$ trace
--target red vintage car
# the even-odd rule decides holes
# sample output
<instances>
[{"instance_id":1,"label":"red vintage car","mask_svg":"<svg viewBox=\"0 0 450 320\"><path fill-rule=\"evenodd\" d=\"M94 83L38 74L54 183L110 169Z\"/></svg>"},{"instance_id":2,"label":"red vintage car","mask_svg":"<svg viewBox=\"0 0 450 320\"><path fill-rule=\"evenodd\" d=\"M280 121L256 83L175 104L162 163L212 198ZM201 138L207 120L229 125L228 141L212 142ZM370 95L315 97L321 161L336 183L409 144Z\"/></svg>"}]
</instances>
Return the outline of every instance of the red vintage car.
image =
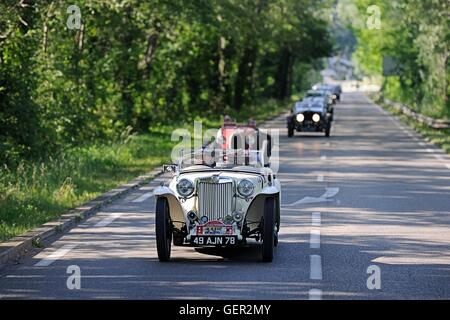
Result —
<instances>
[{"instance_id":1,"label":"red vintage car","mask_svg":"<svg viewBox=\"0 0 450 320\"><path fill-rule=\"evenodd\" d=\"M224 156L224 160L227 160L227 155L229 155L231 150L238 150L255 151L266 150L265 155L267 158L264 163L268 164L268 159L271 155L271 136L268 134L259 130L255 121L251 120L246 124L238 124L227 119L225 119L223 126L218 130L217 142L223 151ZM245 164L251 161L249 152L245 160Z\"/></svg>"}]
</instances>

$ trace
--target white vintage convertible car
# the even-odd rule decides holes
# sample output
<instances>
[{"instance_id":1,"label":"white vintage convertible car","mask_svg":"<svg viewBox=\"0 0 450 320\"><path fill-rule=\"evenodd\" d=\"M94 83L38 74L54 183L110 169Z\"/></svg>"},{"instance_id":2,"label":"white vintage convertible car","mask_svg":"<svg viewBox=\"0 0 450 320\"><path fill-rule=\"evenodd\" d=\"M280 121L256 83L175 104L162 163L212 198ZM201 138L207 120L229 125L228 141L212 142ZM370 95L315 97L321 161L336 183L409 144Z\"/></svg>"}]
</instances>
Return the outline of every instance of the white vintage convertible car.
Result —
<instances>
[{"instance_id":1,"label":"white vintage convertible car","mask_svg":"<svg viewBox=\"0 0 450 320\"><path fill-rule=\"evenodd\" d=\"M261 255L263 261L270 263L273 259L274 247L278 242L278 233L280 226L280 204L281 188L279 180L268 166L263 164L264 158L261 151L237 150L228 150L227 155L213 156L206 157L207 152L202 151L182 157L178 164L165 166L165 171L173 172L174 175L168 184L158 187L154 192L156 199L156 237L158 257L161 262L170 260L172 240L175 246L217 246L221 247L243 245L251 238L261 243Z\"/></svg>"}]
</instances>

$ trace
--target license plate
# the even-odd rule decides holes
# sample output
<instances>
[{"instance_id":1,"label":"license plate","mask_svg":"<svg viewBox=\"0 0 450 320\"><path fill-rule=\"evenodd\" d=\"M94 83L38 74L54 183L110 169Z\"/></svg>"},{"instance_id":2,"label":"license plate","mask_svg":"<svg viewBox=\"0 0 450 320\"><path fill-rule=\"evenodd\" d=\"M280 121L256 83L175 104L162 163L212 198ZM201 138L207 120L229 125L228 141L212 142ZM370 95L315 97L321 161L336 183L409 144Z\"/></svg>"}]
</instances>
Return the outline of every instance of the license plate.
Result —
<instances>
[{"instance_id":1,"label":"license plate","mask_svg":"<svg viewBox=\"0 0 450 320\"><path fill-rule=\"evenodd\" d=\"M233 234L233 228L230 224L230 226L226 225L228 226L197 226L197 235L200 236L224 236Z\"/></svg>"},{"instance_id":2,"label":"license plate","mask_svg":"<svg viewBox=\"0 0 450 320\"><path fill-rule=\"evenodd\" d=\"M236 245L237 243L237 237L235 236L192 236L191 241L192 244L199 245Z\"/></svg>"}]
</instances>

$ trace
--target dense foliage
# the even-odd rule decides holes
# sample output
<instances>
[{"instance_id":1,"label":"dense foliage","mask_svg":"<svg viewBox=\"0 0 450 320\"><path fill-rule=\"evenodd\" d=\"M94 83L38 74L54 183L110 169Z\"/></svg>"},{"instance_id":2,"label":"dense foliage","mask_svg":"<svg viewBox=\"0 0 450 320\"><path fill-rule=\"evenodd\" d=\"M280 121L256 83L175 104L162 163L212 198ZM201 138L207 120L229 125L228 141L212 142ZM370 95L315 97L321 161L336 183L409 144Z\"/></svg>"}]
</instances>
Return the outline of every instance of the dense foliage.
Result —
<instances>
[{"instance_id":1,"label":"dense foliage","mask_svg":"<svg viewBox=\"0 0 450 320\"><path fill-rule=\"evenodd\" d=\"M363 72L367 75L382 77L383 57L392 57L397 63L398 67L397 74L383 78L383 84L384 94L391 98L405 102L425 114L440 117L446 116L450 118L450 103L449 99L450 87L449 79L450 75L450 13L450 4L448 0L373 0L342 0L346 5L347 11L357 12L349 21L356 33L358 40L358 44L354 56ZM369 29L366 22L371 13L367 11L370 5L376 5L380 8L381 16L381 22L380 29L375 28Z\"/></svg>"},{"instance_id":2,"label":"dense foliage","mask_svg":"<svg viewBox=\"0 0 450 320\"><path fill-rule=\"evenodd\" d=\"M330 54L331 47L325 22L320 11L324 3L312 0L157 0L150 1L130 0L80 0L75 2L35 0L3 0L0 4L0 162L14 164L19 159L41 157L66 147L93 141L115 139L127 128L140 132L147 132L153 126L182 120L186 122L198 116L207 118L230 112L239 112L248 105L267 99L283 100L291 95L292 87L298 86L314 61ZM71 29L76 19L69 7L72 3L80 7L81 21L79 28Z\"/></svg>"}]
</instances>

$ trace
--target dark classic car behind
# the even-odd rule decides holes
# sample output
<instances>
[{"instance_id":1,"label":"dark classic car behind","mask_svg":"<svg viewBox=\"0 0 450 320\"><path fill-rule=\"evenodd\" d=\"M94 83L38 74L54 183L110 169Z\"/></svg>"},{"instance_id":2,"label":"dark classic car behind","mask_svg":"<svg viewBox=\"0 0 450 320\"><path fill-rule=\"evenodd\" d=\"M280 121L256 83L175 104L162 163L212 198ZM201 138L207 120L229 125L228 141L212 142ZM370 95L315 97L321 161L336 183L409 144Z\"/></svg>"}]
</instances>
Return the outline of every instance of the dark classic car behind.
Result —
<instances>
[{"instance_id":1,"label":"dark classic car behind","mask_svg":"<svg viewBox=\"0 0 450 320\"><path fill-rule=\"evenodd\" d=\"M332 96L332 98L335 102L339 102L341 97L342 91L342 89L340 85L334 84L320 84L313 86L313 90L323 90L331 92Z\"/></svg>"},{"instance_id":2,"label":"dark classic car behind","mask_svg":"<svg viewBox=\"0 0 450 320\"><path fill-rule=\"evenodd\" d=\"M328 104L327 97L309 97L296 103L291 114L287 119L288 137L294 136L294 132L324 132L326 137L330 136L331 125L333 120L333 108Z\"/></svg>"}]
</instances>

